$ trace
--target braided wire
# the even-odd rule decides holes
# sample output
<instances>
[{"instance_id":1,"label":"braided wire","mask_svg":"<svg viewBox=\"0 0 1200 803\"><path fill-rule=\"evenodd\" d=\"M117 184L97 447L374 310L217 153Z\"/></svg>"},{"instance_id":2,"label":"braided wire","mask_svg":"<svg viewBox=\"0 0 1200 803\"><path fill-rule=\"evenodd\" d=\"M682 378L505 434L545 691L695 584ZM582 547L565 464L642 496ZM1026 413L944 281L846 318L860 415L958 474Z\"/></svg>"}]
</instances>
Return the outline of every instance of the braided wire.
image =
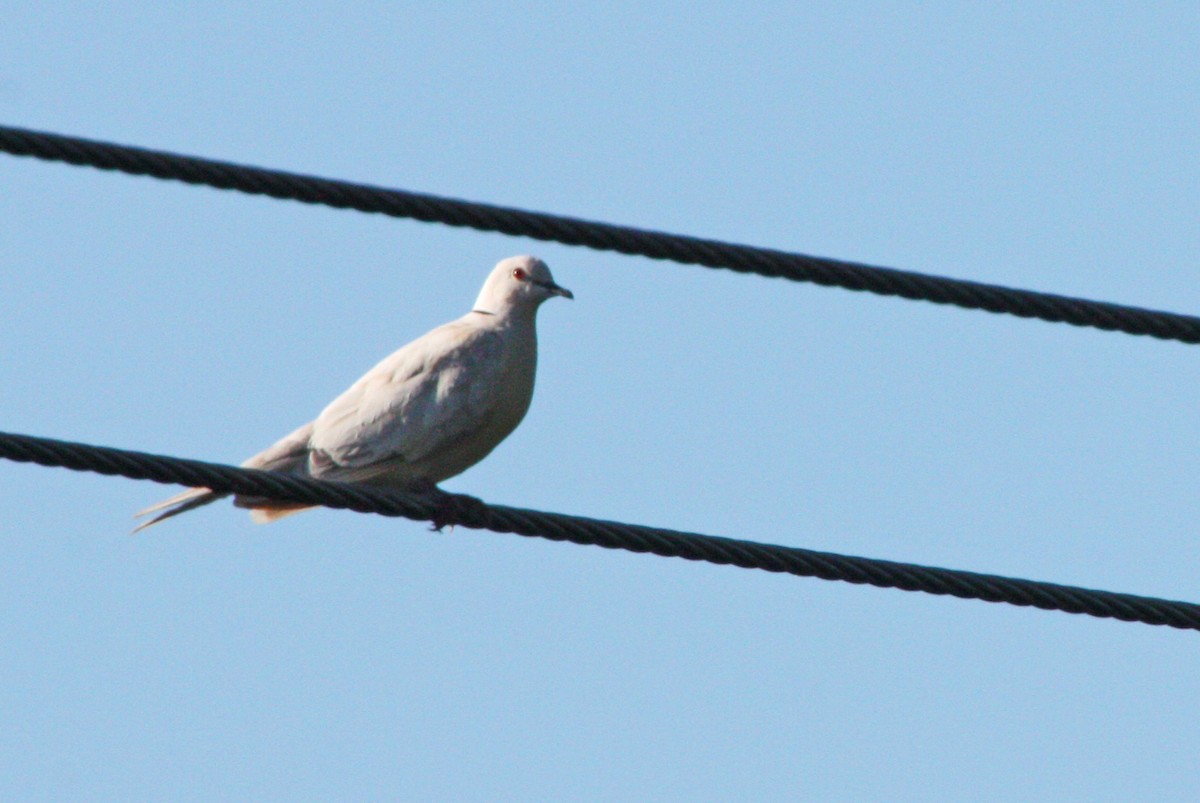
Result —
<instances>
[{"instance_id":1,"label":"braided wire","mask_svg":"<svg viewBox=\"0 0 1200 803\"><path fill-rule=\"evenodd\" d=\"M0 125L0 152L273 197L519 236L600 250L848 289L1010 315L1195 344L1200 342L1200 317L1026 290L642 229L249 166Z\"/></svg>"},{"instance_id":2,"label":"braided wire","mask_svg":"<svg viewBox=\"0 0 1200 803\"><path fill-rule=\"evenodd\" d=\"M333 482L294 478L271 472L10 433L0 432L0 458L52 467L208 488L213 490L440 523L656 555L810 577L1016 605L1200 631L1200 605L1190 603L1020 579L874 559L488 504L449 493L438 499Z\"/></svg>"}]
</instances>

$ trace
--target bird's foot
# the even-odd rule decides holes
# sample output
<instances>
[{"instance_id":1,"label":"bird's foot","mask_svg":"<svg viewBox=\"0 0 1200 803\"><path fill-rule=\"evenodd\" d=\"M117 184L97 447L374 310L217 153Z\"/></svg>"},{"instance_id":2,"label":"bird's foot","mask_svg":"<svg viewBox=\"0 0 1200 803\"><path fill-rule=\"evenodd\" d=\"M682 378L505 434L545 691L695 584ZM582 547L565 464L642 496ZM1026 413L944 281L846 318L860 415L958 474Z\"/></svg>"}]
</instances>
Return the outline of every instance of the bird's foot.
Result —
<instances>
[{"instance_id":1,"label":"bird's foot","mask_svg":"<svg viewBox=\"0 0 1200 803\"><path fill-rule=\"evenodd\" d=\"M483 501L470 495L449 493L442 490L432 483L425 482L417 486L414 490L429 499L435 508L431 523L430 531L441 532L448 525L452 534L455 524L466 519L480 519L487 513L487 506Z\"/></svg>"}]
</instances>

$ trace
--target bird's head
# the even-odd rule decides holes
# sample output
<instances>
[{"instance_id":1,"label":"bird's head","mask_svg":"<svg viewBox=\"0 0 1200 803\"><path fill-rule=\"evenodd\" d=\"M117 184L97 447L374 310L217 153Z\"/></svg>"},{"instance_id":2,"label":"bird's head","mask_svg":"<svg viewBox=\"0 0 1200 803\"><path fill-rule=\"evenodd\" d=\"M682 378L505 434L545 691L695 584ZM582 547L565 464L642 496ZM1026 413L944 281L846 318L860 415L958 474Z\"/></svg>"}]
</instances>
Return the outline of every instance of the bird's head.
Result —
<instances>
[{"instance_id":1,"label":"bird's head","mask_svg":"<svg viewBox=\"0 0 1200 803\"><path fill-rule=\"evenodd\" d=\"M554 296L573 299L573 294L568 290L556 284L547 265L541 259L531 256L516 256L505 259L498 263L485 282L473 310L501 314L514 310L535 310L544 301Z\"/></svg>"}]
</instances>

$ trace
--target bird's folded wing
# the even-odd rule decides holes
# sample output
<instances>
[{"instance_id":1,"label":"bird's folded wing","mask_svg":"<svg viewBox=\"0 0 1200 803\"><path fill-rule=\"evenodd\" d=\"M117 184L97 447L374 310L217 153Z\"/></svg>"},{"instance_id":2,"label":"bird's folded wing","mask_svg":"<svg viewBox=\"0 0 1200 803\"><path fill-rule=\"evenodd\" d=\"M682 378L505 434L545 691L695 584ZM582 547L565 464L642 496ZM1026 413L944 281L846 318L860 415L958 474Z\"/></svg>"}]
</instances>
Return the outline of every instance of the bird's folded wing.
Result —
<instances>
[{"instance_id":1,"label":"bird's folded wing","mask_svg":"<svg viewBox=\"0 0 1200 803\"><path fill-rule=\"evenodd\" d=\"M331 463L330 470L315 472L315 476L336 476L347 470L393 461L416 462L476 430L498 400L502 344L498 333L459 321L439 327L386 358L335 400L321 414L314 424L310 447Z\"/></svg>"}]
</instances>

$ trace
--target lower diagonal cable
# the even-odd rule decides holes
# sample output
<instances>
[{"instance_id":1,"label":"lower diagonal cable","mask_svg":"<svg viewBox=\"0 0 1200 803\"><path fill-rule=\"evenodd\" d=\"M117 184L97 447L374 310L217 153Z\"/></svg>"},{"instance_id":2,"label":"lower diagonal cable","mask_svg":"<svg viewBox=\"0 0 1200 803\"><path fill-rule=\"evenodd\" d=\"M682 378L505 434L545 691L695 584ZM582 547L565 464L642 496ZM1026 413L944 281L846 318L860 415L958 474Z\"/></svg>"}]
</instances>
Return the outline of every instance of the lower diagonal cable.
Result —
<instances>
[{"instance_id":1,"label":"lower diagonal cable","mask_svg":"<svg viewBox=\"0 0 1200 803\"><path fill-rule=\"evenodd\" d=\"M0 458L141 480L207 487L213 490L419 520L439 522L492 531L753 569L1022 606L1200 631L1200 605L1184 602L1028 580L860 557L497 505L453 503L462 497L446 494L447 506L426 497L335 482L295 478L271 472L24 435L0 432Z\"/></svg>"}]
</instances>

